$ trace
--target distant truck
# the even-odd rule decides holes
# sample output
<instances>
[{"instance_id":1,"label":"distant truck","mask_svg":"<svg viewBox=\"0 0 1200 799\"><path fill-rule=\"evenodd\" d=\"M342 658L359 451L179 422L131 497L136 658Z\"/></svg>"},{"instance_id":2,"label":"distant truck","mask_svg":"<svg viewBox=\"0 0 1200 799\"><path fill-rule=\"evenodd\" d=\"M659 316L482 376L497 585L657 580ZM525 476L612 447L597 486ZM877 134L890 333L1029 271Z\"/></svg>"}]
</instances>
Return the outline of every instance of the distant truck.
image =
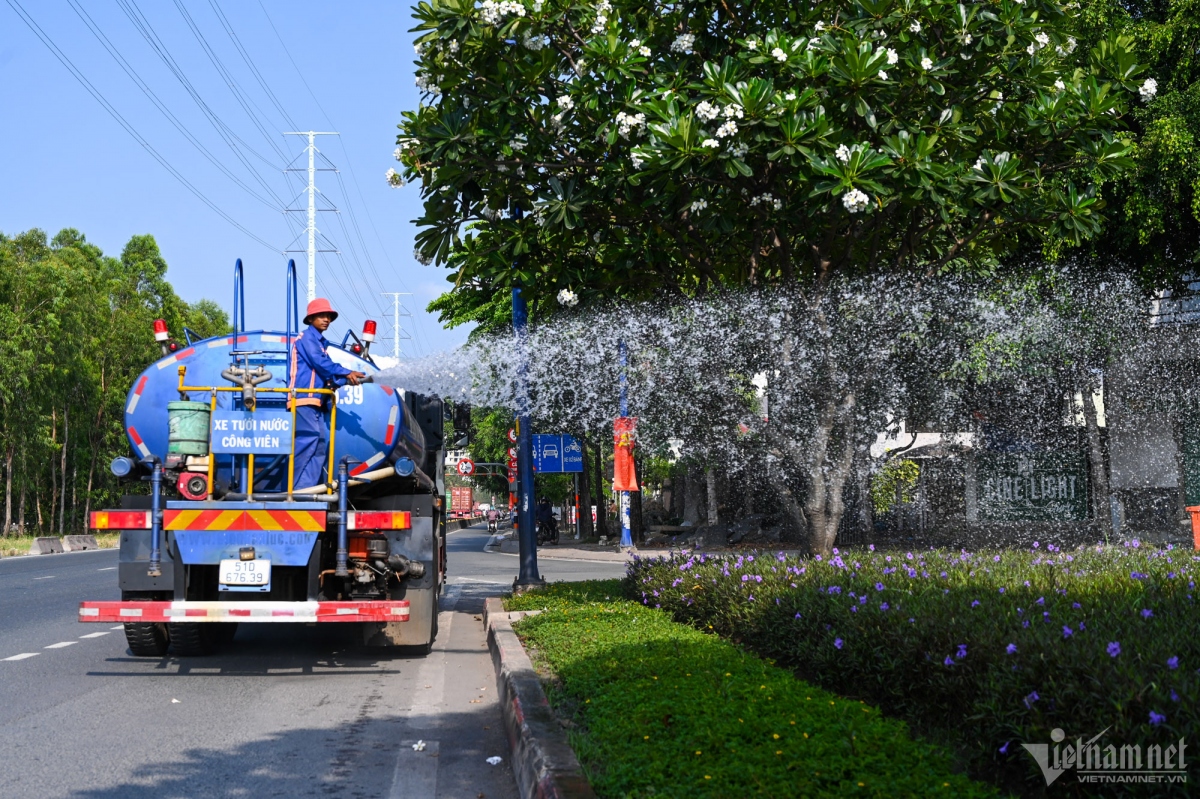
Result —
<instances>
[{"instance_id":1,"label":"distant truck","mask_svg":"<svg viewBox=\"0 0 1200 799\"><path fill-rule=\"evenodd\" d=\"M474 502L473 487L468 487L455 486L450 488L451 505L450 509L453 516L460 518L472 515L474 508Z\"/></svg>"},{"instance_id":2,"label":"distant truck","mask_svg":"<svg viewBox=\"0 0 1200 799\"><path fill-rule=\"evenodd\" d=\"M129 388L124 421L132 456L115 458L111 471L124 480L149 482L150 493L125 495L119 508L94 512L89 523L94 530L120 530L119 571L121 601L84 601L78 610L81 622L123 623L130 650L138 656L162 656L169 648L181 656L205 655L232 638L239 623L337 623L357 625L364 643L428 652L437 634L438 599L445 577L443 401L377 383L328 389L289 391L292 348L300 322L294 263L288 262L286 331L245 331L241 260L235 266L233 334L199 340L185 328L186 345L174 342L161 319L154 326L164 357L149 366ZM326 483L293 491L295 414L287 407L290 396L321 395L330 405ZM369 356L376 323L367 319L361 339L352 332L327 352L335 362L371 377L380 370Z\"/></svg>"}]
</instances>

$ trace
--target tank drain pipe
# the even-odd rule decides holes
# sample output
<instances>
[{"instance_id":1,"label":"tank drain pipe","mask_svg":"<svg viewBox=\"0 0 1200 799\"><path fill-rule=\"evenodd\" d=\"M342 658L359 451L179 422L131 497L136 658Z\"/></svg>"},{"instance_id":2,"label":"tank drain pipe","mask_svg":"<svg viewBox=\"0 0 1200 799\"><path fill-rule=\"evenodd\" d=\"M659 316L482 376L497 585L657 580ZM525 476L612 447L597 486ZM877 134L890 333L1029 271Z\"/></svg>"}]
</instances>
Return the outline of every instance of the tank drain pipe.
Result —
<instances>
[{"instance_id":1,"label":"tank drain pipe","mask_svg":"<svg viewBox=\"0 0 1200 799\"><path fill-rule=\"evenodd\" d=\"M335 577L345 577L349 576L347 565L348 546L347 527L348 493L348 477L347 458L343 457L338 468L338 509L339 513L337 537L337 545L335 567Z\"/></svg>"},{"instance_id":2,"label":"tank drain pipe","mask_svg":"<svg viewBox=\"0 0 1200 799\"><path fill-rule=\"evenodd\" d=\"M149 561L147 575L151 577L161 577L161 548L162 526L161 494L163 467L156 456L153 460L151 479L151 537Z\"/></svg>"}]
</instances>

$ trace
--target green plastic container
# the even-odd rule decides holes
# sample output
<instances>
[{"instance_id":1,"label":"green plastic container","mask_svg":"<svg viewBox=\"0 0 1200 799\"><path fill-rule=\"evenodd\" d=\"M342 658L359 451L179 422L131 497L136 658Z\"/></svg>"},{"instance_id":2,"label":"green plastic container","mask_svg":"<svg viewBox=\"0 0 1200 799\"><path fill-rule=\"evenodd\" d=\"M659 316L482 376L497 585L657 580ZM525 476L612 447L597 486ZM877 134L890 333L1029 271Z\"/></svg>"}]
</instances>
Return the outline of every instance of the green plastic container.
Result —
<instances>
[{"instance_id":1,"label":"green plastic container","mask_svg":"<svg viewBox=\"0 0 1200 799\"><path fill-rule=\"evenodd\" d=\"M167 403L169 437L168 446L168 454L203 456L208 454L210 423L210 409L206 403L187 401L176 401Z\"/></svg>"}]
</instances>

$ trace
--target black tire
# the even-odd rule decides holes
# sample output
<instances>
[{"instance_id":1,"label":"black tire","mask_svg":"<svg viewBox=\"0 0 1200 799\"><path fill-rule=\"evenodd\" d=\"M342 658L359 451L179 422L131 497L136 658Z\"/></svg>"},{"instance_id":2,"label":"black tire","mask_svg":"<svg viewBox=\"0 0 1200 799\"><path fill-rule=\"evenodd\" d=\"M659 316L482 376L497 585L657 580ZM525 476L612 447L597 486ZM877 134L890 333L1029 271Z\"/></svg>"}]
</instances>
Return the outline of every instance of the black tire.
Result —
<instances>
[{"instance_id":1,"label":"black tire","mask_svg":"<svg viewBox=\"0 0 1200 799\"><path fill-rule=\"evenodd\" d=\"M124 623L124 630L127 642L131 653L137 657L161 657L166 654L170 642L166 624L156 623Z\"/></svg>"},{"instance_id":2,"label":"black tire","mask_svg":"<svg viewBox=\"0 0 1200 799\"><path fill-rule=\"evenodd\" d=\"M195 657L206 656L212 653L214 649L213 632L205 628L214 626L210 623L172 623L170 633L170 642L173 653L180 657Z\"/></svg>"}]
</instances>

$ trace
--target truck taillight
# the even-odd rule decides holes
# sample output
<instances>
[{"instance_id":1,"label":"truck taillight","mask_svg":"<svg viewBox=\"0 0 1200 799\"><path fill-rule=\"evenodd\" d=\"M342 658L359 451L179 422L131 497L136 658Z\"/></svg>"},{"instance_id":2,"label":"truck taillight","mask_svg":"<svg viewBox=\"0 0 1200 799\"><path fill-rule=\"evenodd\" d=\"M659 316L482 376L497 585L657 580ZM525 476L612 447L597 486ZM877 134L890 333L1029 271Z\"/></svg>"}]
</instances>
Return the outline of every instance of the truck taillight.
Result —
<instances>
[{"instance_id":1,"label":"truck taillight","mask_svg":"<svg viewBox=\"0 0 1200 799\"><path fill-rule=\"evenodd\" d=\"M364 323L362 334L362 338L364 341L369 343L374 342L377 329L377 323L373 320L368 319Z\"/></svg>"},{"instance_id":2,"label":"truck taillight","mask_svg":"<svg viewBox=\"0 0 1200 799\"><path fill-rule=\"evenodd\" d=\"M402 530L411 528L411 513L398 511L352 511L348 513L347 526L349 530Z\"/></svg>"},{"instance_id":3,"label":"truck taillight","mask_svg":"<svg viewBox=\"0 0 1200 799\"><path fill-rule=\"evenodd\" d=\"M145 529L151 529L151 511L98 511L91 513L90 524L90 529L101 530Z\"/></svg>"},{"instance_id":4,"label":"truck taillight","mask_svg":"<svg viewBox=\"0 0 1200 799\"><path fill-rule=\"evenodd\" d=\"M161 319L156 319L153 324L154 328L155 342L161 342L166 341L169 337L169 332L165 320Z\"/></svg>"}]
</instances>

